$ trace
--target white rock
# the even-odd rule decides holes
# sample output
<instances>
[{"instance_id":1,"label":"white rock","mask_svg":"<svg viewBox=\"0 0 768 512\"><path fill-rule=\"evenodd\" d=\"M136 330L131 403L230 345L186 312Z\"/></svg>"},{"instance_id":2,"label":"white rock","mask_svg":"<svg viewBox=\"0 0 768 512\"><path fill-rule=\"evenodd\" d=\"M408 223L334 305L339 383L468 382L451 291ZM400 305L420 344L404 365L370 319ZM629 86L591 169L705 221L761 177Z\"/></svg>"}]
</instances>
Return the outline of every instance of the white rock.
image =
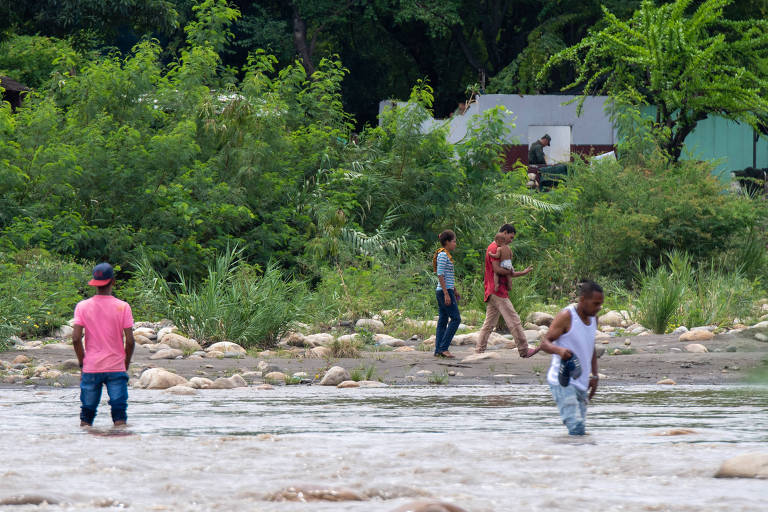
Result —
<instances>
[{"instance_id":1,"label":"white rock","mask_svg":"<svg viewBox=\"0 0 768 512\"><path fill-rule=\"evenodd\" d=\"M309 354L311 358L317 358L321 359L330 356L331 352L330 348L324 346L321 346L310 349Z\"/></svg>"},{"instance_id":2,"label":"white rock","mask_svg":"<svg viewBox=\"0 0 768 512\"><path fill-rule=\"evenodd\" d=\"M189 380L189 386L195 389L209 389L213 385L213 381L211 379L200 377L194 377Z\"/></svg>"},{"instance_id":3,"label":"white rock","mask_svg":"<svg viewBox=\"0 0 768 512\"><path fill-rule=\"evenodd\" d=\"M768 335L761 333L757 333L753 336L759 341L764 342L768 342Z\"/></svg>"},{"instance_id":4,"label":"white rock","mask_svg":"<svg viewBox=\"0 0 768 512\"><path fill-rule=\"evenodd\" d=\"M477 354L472 354L468 356L461 360L461 363L470 363L490 359L499 359L500 355L496 352L485 352Z\"/></svg>"},{"instance_id":5,"label":"white rock","mask_svg":"<svg viewBox=\"0 0 768 512\"><path fill-rule=\"evenodd\" d=\"M355 329L364 329L375 332L380 332L384 330L384 324L380 320L372 319L360 318L355 324Z\"/></svg>"},{"instance_id":6,"label":"white rock","mask_svg":"<svg viewBox=\"0 0 768 512\"><path fill-rule=\"evenodd\" d=\"M285 342L288 346L304 347L308 346L310 347L315 345L308 344L303 333L297 332L289 332L283 337L281 341Z\"/></svg>"},{"instance_id":7,"label":"white rock","mask_svg":"<svg viewBox=\"0 0 768 512\"><path fill-rule=\"evenodd\" d=\"M183 356L183 352L180 350L171 348L159 350L152 355L148 358L152 360L165 359L174 359L180 356Z\"/></svg>"},{"instance_id":8,"label":"white rock","mask_svg":"<svg viewBox=\"0 0 768 512\"><path fill-rule=\"evenodd\" d=\"M764 329L768 328L768 321L762 321L750 327L752 329Z\"/></svg>"},{"instance_id":9,"label":"white rock","mask_svg":"<svg viewBox=\"0 0 768 512\"><path fill-rule=\"evenodd\" d=\"M277 381L284 382L286 382L285 381L287 377L284 373L277 371L272 371L274 372L270 372L263 376L264 379L268 381L272 381L277 382Z\"/></svg>"},{"instance_id":10,"label":"white rock","mask_svg":"<svg viewBox=\"0 0 768 512\"><path fill-rule=\"evenodd\" d=\"M432 375L433 372L429 370L421 370L416 372L417 375L425 376Z\"/></svg>"},{"instance_id":11,"label":"white rock","mask_svg":"<svg viewBox=\"0 0 768 512\"><path fill-rule=\"evenodd\" d=\"M373 339L380 345L395 347L400 347L405 346L405 341L385 334L376 334Z\"/></svg>"},{"instance_id":12,"label":"white rock","mask_svg":"<svg viewBox=\"0 0 768 512\"><path fill-rule=\"evenodd\" d=\"M680 335L679 337L679 341L705 341L710 340L715 337L711 331L703 329L698 329L696 330L691 330Z\"/></svg>"},{"instance_id":13,"label":"white rock","mask_svg":"<svg viewBox=\"0 0 768 512\"><path fill-rule=\"evenodd\" d=\"M240 374L235 374L228 378L221 377L215 380L209 389L230 389L242 387L247 387L247 383Z\"/></svg>"},{"instance_id":14,"label":"white rock","mask_svg":"<svg viewBox=\"0 0 768 512\"><path fill-rule=\"evenodd\" d=\"M209 352L213 351L217 351L223 353L232 352L244 355L247 353L246 349L239 345L235 343L227 341L221 341L223 342L214 343L205 350Z\"/></svg>"},{"instance_id":15,"label":"white rock","mask_svg":"<svg viewBox=\"0 0 768 512\"><path fill-rule=\"evenodd\" d=\"M690 353L706 353L709 351L708 350L704 345L692 343L685 346L685 350Z\"/></svg>"},{"instance_id":16,"label":"white rock","mask_svg":"<svg viewBox=\"0 0 768 512\"><path fill-rule=\"evenodd\" d=\"M165 344L174 349L189 350L197 351L203 348L195 341L175 333L169 333L160 338L160 342Z\"/></svg>"},{"instance_id":17,"label":"white rock","mask_svg":"<svg viewBox=\"0 0 768 512\"><path fill-rule=\"evenodd\" d=\"M156 339L157 337L155 330L147 327L138 327L133 330L134 336L140 335L145 337L149 339Z\"/></svg>"},{"instance_id":18,"label":"white rock","mask_svg":"<svg viewBox=\"0 0 768 512\"><path fill-rule=\"evenodd\" d=\"M161 329L157 332L157 339L162 339L162 337L169 333L177 333L179 329L175 326L169 326Z\"/></svg>"},{"instance_id":19,"label":"white rock","mask_svg":"<svg viewBox=\"0 0 768 512\"><path fill-rule=\"evenodd\" d=\"M167 349L171 348L167 345L162 343L155 343L157 344L147 345L147 346L150 352L154 353L160 350Z\"/></svg>"},{"instance_id":20,"label":"white rock","mask_svg":"<svg viewBox=\"0 0 768 512\"><path fill-rule=\"evenodd\" d=\"M528 317L528 321L540 326L550 326L553 320L554 320L554 316L548 313L542 312L533 312Z\"/></svg>"},{"instance_id":21,"label":"white rock","mask_svg":"<svg viewBox=\"0 0 768 512\"><path fill-rule=\"evenodd\" d=\"M307 378L308 376L307 372L301 371L300 372L296 372L292 374L292 377L295 378Z\"/></svg>"},{"instance_id":22,"label":"white rock","mask_svg":"<svg viewBox=\"0 0 768 512\"><path fill-rule=\"evenodd\" d=\"M746 453L726 460L721 466L715 476L718 478L749 478L768 479L768 453Z\"/></svg>"},{"instance_id":23,"label":"white rock","mask_svg":"<svg viewBox=\"0 0 768 512\"><path fill-rule=\"evenodd\" d=\"M687 332L690 330L685 326L678 326L673 332L672 330L672 334L682 334Z\"/></svg>"},{"instance_id":24,"label":"white rock","mask_svg":"<svg viewBox=\"0 0 768 512\"><path fill-rule=\"evenodd\" d=\"M351 377L348 371L342 367L338 366L333 366L326 372L321 381L319 385L328 386L336 386L342 382L347 380L351 380Z\"/></svg>"},{"instance_id":25,"label":"white rock","mask_svg":"<svg viewBox=\"0 0 768 512\"><path fill-rule=\"evenodd\" d=\"M614 311L610 311L599 317L599 324L603 325L607 325L615 327L621 327L622 323L626 323L625 318L618 312Z\"/></svg>"},{"instance_id":26,"label":"white rock","mask_svg":"<svg viewBox=\"0 0 768 512\"><path fill-rule=\"evenodd\" d=\"M718 326L716 325L707 325L705 326L697 326L690 329L691 331L704 330L712 332L716 330Z\"/></svg>"},{"instance_id":27,"label":"white rock","mask_svg":"<svg viewBox=\"0 0 768 512\"><path fill-rule=\"evenodd\" d=\"M152 340L143 335L134 333L134 340L136 344L142 346L152 344Z\"/></svg>"},{"instance_id":28,"label":"white rock","mask_svg":"<svg viewBox=\"0 0 768 512\"><path fill-rule=\"evenodd\" d=\"M56 338L68 338L72 336L73 330L72 326L66 325L62 325L53 332L52 336Z\"/></svg>"},{"instance_id":29,"label":"white rock","mask_svg":"<svg viewBox=\"0 0 768 512\"><path fill-rule=\"evenodd\" d=\"M177 385L166 389L163 393L167 393L177 395L197 395L198 391L192 387L183 385Z\"/></svg>"},{"instance_id":30,"label":"white rock","mask_svg":"<svg viewBox=\"0 0 768 512\"><path fill-rule=\"evenodd\" d=\"M359 383L355 381L351 380L345 380L337 385L336 387L339 388L356 388L360 387Z\"/></svg>"},{"instance_id":31,"label":"white rock","mask_svg":"<svg viewBox=\"0 0 768 512\"><path fill-rule=\"evenodd\" d=\"M358 382L360 388L361 387L371 388L378 387L389 387L385 383L377 381L362 380Z\"/></svg>"},{"instance_id":32,"label":"white rock","mask_svg":"<svg viewBox=\"0 0 768 512\"><path fill-rule=\"evenodd\" d=\"M163 368L151 368L143 372L137 384L137 387L148 389L166 389L178 385L187 385L188 381L183 377L170 372Z\"/></svg>"},{"instance_id":33,"label":"white rock","mask_svg":"<svg viewBox=\"0 0 768 512\"><path fill-rule=\"evenodd\" d=\"M328 333L318 333L305 336L304 341L313 347L322 346L326 346L334 341L334 336Z\"/></svg>"},{"instance_id":34,"label":"white rock","mask_svg":"<svg viewBox=\"0 0 768 512\"><path fill-rule=\"evenodd\" d=\"M349 334L340 336L336 339L340 342L349 343L347 342L352 342L356 341L359 337L360 336L356 333L352 334Z\"/></svg>"}]
</instances>

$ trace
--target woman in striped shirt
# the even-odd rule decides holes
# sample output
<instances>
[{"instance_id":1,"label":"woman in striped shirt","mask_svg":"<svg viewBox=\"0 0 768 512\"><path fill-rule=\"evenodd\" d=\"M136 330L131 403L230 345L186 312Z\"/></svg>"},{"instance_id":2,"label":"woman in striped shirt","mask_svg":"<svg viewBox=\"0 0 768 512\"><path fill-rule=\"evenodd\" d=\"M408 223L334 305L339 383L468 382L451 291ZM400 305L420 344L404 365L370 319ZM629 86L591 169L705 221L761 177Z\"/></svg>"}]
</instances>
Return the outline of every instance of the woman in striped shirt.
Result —
<instances>
[{"instance_id":1,"label":"woman in striped shirt","mask_svg":"<svg viewBox=\"0 0 768 512\"><path fill-rule=\"evenodd\" d=\"M437 275L438 281L436 292L439 314L436 331L435 348L434 356L438 357L455 358L448 349L461 321L457 300L459 297L455 290L454 264L451 252L455 250L457 242L455 233L451 230L445 230L438 236L442 247L437 251L433 259L433 269Z\"/></svg>"}]
</instances>

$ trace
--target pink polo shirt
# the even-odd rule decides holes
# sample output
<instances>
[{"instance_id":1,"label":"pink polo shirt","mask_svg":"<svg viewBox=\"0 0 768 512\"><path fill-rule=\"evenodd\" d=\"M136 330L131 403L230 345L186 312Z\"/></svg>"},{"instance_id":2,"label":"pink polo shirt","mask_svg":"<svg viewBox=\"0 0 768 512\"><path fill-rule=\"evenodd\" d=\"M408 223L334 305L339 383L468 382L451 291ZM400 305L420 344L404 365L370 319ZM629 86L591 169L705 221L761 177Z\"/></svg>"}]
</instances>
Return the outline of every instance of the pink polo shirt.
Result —
<instances>
[{"instance_id":1,"label":"pink polo shirt","mask_svg":"<svg viewBox=\"0 0 768 512\"><path fill-rule=\"evenodd\" d=\"M80 302L76 306L74 316L74 323L85 328L85 355L83 363L83 373L119 372L126 371L123 329L133 327L133 321L132 312L129 304L110 295L96 295Z\"/></svg>"}]
</instances>

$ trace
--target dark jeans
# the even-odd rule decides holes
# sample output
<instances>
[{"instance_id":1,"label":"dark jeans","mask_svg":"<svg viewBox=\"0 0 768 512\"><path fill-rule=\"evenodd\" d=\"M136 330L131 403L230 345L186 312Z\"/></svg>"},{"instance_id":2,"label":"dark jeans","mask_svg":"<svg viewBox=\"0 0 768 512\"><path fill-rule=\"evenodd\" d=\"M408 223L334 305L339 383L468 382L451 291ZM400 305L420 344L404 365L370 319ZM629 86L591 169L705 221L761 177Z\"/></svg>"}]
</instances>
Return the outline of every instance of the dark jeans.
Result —
<instances>
[{"instance_id":1,"label":"dark jeans","mask_svg":"<svg viewBox=\"0 0 768 512\"><path fill-rule=\"evenodd\" d=\"M459 326L461 319L454 291L453 289L447 290L451 300L451 305L445 305L444 294L443 290L437 290L436 295L439 313L436 330L435 351L436 355L448 350L452 340Z\"/></svg>"},{"instance_id":2,"label":"dark jeans","mask_svg":"<svg viewBox=\"0 0 768 512\"><path fill-rule=\"evenodd\" d=\"M129 378L127 372L104 372L102 373L83 373L81 377L81 411L80 420L92 426L101 397L102 386L106 384L111 410L112 422L127 421L126 411L127 407L128 391L127 386Z\"/></svg>"}]
</instances>

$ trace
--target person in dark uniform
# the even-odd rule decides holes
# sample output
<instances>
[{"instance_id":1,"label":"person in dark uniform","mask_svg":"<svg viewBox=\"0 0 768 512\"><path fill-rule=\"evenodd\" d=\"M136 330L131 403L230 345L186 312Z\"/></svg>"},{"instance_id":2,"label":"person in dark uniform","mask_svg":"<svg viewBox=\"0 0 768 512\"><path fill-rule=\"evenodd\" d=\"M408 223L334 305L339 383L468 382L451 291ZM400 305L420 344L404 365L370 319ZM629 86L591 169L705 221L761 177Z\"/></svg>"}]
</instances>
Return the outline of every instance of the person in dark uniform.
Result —
<instances>
[{"instance_id":1,"label":"person in dark uniform","mask_svg":"<svg viewBox=\"0 0 768 512\"><path fill-rule=\"evenodd\" d=\"M547 133L538 140L531 144L529 149L528 162L530 164L543 165L547 164L543 148L550 145L551 138Z\"/></svg>"}]
</instances>

